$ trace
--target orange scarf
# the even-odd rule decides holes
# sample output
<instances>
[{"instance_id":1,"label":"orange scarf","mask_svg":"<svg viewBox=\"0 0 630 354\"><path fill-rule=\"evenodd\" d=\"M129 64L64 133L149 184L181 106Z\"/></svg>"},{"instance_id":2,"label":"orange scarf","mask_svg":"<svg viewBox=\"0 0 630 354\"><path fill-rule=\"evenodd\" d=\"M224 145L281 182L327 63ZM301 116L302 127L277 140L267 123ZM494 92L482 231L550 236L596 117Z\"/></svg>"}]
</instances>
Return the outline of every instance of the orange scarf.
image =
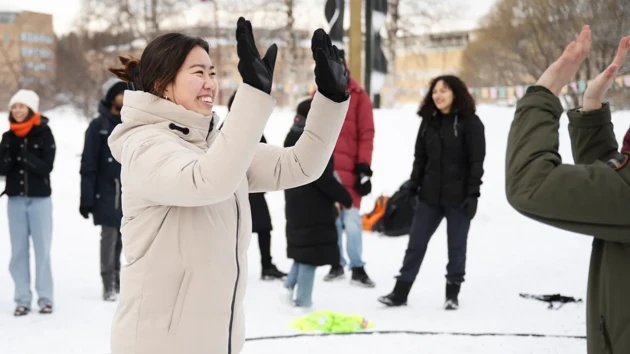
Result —
<instances>
[{"instance_id":1,"label":"orange scarf","mask_svg":"<svg viewBox=\"0 0 630 354\"><path fill-rule=\"evenodd\" d=\"M41 123L41 117L40 113L36 113L29 119L20 123L10 122L10 128L16 136L21 137L25 137L31 130L33 126L39 126Z\"/></svg>"}]
</instances>

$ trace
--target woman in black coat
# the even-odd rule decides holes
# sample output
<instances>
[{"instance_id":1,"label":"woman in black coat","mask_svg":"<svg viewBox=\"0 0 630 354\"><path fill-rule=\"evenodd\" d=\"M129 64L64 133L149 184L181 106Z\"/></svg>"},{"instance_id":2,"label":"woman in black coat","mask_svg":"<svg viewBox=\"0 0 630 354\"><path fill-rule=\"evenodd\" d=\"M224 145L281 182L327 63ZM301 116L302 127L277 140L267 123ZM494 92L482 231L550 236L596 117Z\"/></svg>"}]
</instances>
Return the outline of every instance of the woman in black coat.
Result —
<instances>
[{"instance_id":1,"label":"woman in black coat","mask_svg":"<svg viewBox=\"0 0 630 354\"><path fill-rule=\"evenodd\" d=\"M459 308L458 296L465 274L467 240L470 223L476 213L483 173L483 164L485 157L485 143L484 126L475 112L475 103L466 86L458 77L449 75L438 77L434 79L418 113L422 118L415 147L415 158L409 184L411 193L418 196L418 203L410 231L409 242L400 272L393 293L380 297L379 301L389 306L398 306L406 304L408 293L418 273L428 246L429 241L443 219L447 218L448 256L446 294L445 308L451 310Z\"/></svg>"},{"instance_id":2,"label":"woman in black coat","mask_svg":"<svg viewBox=\"0 0 630 354\"><path fill-rule=\"evenodd\" d=\"M351 208L353 202L350 194L335 176L332 156L325 170L320 178L309 184L296 188L285 190L285 203L287 250L287 257L294 260L293 266L285 282L285 287L287 291L287 299L293 300L294 289L297 285L297 290L293 304L298 307L309 308L312 304L312 291L316 266L339 264L338 236L335 222L338 215L337 202L346 208ZM303 131L307 114L310 107L311 98L300 103L294 124L286 138L284 147L294 146Z\"/></svg>"},{"instance_id":3,"label":"woman in black coat","mask_svg":"<svg viewBox=\"0 0 630 354\"><path fill-rule=\"evenodd\" d=\"M14 316L23 316L30 313L32 298L30 279L30 243L32 242L35 258L35 287L38 297L37 303L40 308L40 313L49 314L53 312L53 281L50 255L53 229L50 173L52 172L56 151L55 141L47 119L39 113L39 97L35 92L28 90L19 90L9 101L9 115L10 129L2 135L0 146L0 175L6 176L6 186L2 195L6 194L9 200L7 206L11 247L10 272L15 284L14 299L16 303Z\"/></svg>"},{"instance_id":4,"label":"woman in black coat","mask_svg":"<svg viewBox=\"0 0 630 354\"><path fill-rule=\"evenodd\" d=\"M81 180L80 214L87 219L92 214L94 225L101 225L100 256L100 271L103 287L103 301L115 301L120 290L120 275L121 265L120 261L122 250L121 220L123 215L121 199L122 193L121 176L121 165L113 157L108 144L108 139L115 127L122 122L120 113L123 104L124 92L127 87L125 82L112 78L103 85L104 97L99 101L98 108L99 116L91 122L86 130L80 168Z\"/></svg>"},{"instance_id":5,"label":"woman in black coat","mask_svg":"<svg viewBox=\"0 0 630 354\"><path fill-rule=\"evenodd\" d=\"M268 280L283 279L287 274L281 271L272 263L271 248L271 240L272 222L268 206L265 197L265 193L249 193L250 208L252 217L252 233L258 234L258 241L261 258L261 279ZM235 92L229 99L227 107L229 112L235 96ZM263 134L260 143L267 143Z\"/></svg>"}]
</instances>

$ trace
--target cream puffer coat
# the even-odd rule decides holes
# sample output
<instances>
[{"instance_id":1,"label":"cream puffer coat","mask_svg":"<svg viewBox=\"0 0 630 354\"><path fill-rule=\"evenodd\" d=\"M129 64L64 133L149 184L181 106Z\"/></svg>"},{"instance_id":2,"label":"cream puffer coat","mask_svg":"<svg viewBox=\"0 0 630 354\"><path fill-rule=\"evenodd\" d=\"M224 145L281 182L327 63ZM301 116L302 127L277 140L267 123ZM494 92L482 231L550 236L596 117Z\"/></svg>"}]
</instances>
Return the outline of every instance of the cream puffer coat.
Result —
<instances>
[{"instance_id":1,"label":"cream puffer coat","mask_svg":"<svg viewBox=\"0 0 630 354\"><path fill-rule=\"evenodd\" d=\"M120 301L112 325L112 354L238 354L244 345L244 313L242 304L247 284L247 252L251 235L251 218L248 193L283 190L312 182L320 176L330 158L345 117L349 101L337 104L318 93L314 96L304 133L294 148L284 148L258 143L275 103L272 97L244 83L237 92L232 108L221 131L217 130L218 117L205 117L166 100L145 92L125 91L122 123L116 127L109 139L112 154L121 165L123 219L121 228L126 264L122 268Z\"/></svg>"}]
</instances>

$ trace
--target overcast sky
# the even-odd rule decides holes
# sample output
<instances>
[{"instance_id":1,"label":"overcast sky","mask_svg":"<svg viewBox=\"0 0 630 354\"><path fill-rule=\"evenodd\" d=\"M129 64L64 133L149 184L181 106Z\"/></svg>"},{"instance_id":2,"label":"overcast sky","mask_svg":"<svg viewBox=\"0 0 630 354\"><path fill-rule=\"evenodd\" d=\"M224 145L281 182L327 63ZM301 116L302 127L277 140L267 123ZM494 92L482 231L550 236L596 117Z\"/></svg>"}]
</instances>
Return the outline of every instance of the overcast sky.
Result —
<instances>
[{"instance_id":1,"label":"overcast sky","mask_svg":"<svg viewBox=\"0 0 630 354\"><path fill-rule=\"evenodd\" d=\"M54 19L54 29L57 34L63 34L71 30L72 22L80 9L80 0L4 0L0 0L0 11L5 10L27 10L52 14ZM496 0L474 0L474 6L470 6L466 14L462 14L462 18L472 19L484 15ZM325 21L323 14L323 0L315 0L312 2L317 4L312 11L316 11L320 8L321 18L317 19L312 17L308 17L310 21L314 22L312 27L321 26L323 21ZM14 4L19 1L19 7ZM247 0L239 0L243 3Z\"/></svg>"}]
</instances>

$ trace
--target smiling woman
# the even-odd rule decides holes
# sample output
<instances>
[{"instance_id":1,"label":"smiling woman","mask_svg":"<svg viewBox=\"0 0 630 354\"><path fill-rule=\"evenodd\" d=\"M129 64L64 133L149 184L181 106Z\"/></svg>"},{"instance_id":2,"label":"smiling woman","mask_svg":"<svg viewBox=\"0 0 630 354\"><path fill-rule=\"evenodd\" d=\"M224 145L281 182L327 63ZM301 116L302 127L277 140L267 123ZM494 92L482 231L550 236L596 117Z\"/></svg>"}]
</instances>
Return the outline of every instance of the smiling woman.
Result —
<instances>
[{"instance_id":1,"label":"smiling woman","mask_svg":"<svg viewBox=\"0 0 630 354\"><path fill-rule=\"evenodd\" d=\"M312 44L318 86L303 137L290 149L258 143L275 103L270 95L277 49L273 44L262 59L258 53L250 22L240 17L236 30L239 73L243 79L222 130L214 129L218 119L213 112L217 82L207 43L202 39L176 33L164 34L148 44L140 59L120 57L122 67L109 69L133 89L125 92L121 114L123 123L116 126L108 141L113 157L121 163L122 199L123 220L121 226L123 249L127 265L121 269L120 302L112 327L112 354L238 354L244 343L244 312L242 304L247 280L247 246L251 239L252 220L247 201L249 193L264 192L292 188L312 182L321 175L332 153L348 108L347 81L338 53L323 30L314 32Z\"/></svg>"}]
</instances>

